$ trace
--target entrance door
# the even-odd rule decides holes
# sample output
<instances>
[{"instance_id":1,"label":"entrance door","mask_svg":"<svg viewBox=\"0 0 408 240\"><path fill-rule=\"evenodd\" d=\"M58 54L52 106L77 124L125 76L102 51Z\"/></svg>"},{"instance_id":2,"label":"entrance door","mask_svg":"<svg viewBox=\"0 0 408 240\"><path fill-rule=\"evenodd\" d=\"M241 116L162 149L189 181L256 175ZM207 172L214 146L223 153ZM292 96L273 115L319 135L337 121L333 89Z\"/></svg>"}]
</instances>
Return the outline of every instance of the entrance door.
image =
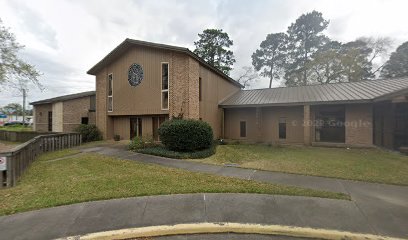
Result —
<instances>
[{"instance_id":1,"label":"entrance door","mask_svg":"<svg viewBox=\"0 0 408 240\"><path fill-rule=\"evenodd\" d=\"M153 138L155 141L159 141L158 129L162 123L166 120L166 117L164 116L154 116L156 117L152 117L152 124L153 122L152 126L153 128L152 130L153 134Z\"/></svg>"},{"instance_id":2,"label":"entrance door","mask_svg":"<svg viewBox=\"0 0 408 240\"><path fill-rule=\"evenodd\" d=\"M131 140L135 138L136 136L141 137L142 135L142 118L136 117L132 117L134 118L130 118L130 136Z\"/></svg>"}]
</instances>

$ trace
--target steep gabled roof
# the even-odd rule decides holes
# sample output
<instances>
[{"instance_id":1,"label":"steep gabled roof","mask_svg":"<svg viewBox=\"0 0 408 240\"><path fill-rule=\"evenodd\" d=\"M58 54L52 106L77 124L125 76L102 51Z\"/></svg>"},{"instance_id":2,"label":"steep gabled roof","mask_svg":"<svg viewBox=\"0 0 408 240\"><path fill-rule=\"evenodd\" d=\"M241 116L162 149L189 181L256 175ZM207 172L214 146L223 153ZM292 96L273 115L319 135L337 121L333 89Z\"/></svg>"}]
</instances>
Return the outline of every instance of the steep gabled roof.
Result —
<instances>
[{"instance_id":1,"label":"steep gabled roof","mask_svg":"<svg viewBox=\"0 0 408 240\"><path fill-rule=\"evenodd\" d=\"M133 46L141 46L172 51L186 54L198 61L203 65L225 79L230 82L242 88L243 86L239 83L218 69L211 65L194 53L187 48L169 45L155 43L137 40L127 38L100 61L89 70L86 72L91 75L96 75L98 71L120 56Z\"/></svg>"},{"instance_id":2,"label":"steep gabled roof","mask_svg":"<svg viewBox=\"0 0 408 240\"><path fill-rule=\"evenodd\" d=\"M32 102L31 101L30 105L35 105L46 104L63 101L71 100L84 97L92 96L96 94L95 91L86 91L88 92L83 92L74 94L66 95L48 99Z\"/></svg>"},{"instance_id":3,"label":"steep gabled roof","mask_svg":"<svg viewBox=\"0 0 408 240\"><path fill-rule=\"evenodd\" d=\"M231 107L270 106L282 105L311 104L347 103L368 102L374 102L399 93L408 93L408 77L402 78L375 80L367 80L358 82L325 84L302 86L265 89L247 90L240 91L223 101L220 105L225 108Z\"/></svg>"}]
</instances>

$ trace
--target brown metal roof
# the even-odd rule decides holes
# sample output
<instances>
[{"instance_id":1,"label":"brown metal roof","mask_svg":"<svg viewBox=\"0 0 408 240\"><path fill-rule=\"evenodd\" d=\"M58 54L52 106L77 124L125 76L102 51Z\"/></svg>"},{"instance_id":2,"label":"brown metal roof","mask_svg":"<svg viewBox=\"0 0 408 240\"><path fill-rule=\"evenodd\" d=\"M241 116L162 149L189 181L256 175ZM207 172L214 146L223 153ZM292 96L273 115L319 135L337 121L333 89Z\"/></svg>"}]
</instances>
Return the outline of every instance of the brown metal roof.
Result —
<instances>
[{"instance_id":1,"label":"brown metal roof","mask_svg":"<svg viewBox=\"0 0 408 240\"><path fill-rule=\"evenodd\" d=\"M228 81L242 88L243 86L239 83L215 67L208 63L193 52L187 48L169 45L155 43L137 40L127 38L100 61L94 66L86 72L91 75L96 75L98 71L117 58L125 52L131 47L135 45L154 48L168 50L187 54L188 55L198 61L207 68L211 70Z\"/></svg>"},{"instance_id":2,"label":"brown metal roof","mask_svg":"<svg viewBox=\"0 0 408 240\"><path fill-rule=\"evenodd\" d=\"M305 104L303 103L314 104L347 103L360 102L370 102L380 100L401 92L408 92L408 77L403 78L376 80L367 80L358 82L346 83L340 83L313 85L292 87L286 87L266 89L244 90L238 92L227 99L219 105L225 108L232 107L288 105Z\"/></svg>"},{"instance_id":3,"label":"brown metal roof","mask_svg":"<svg viewBox=\"0 0 408 240\"><path fill-rule=\"evenodd\" d=\"M48 99L38 101L34 102L31 102L30 105L34 105L47 104L57 102L70 100L85 97L92 96L96 94L95 91L86 91L88 92L83 92L74 94L66 95Z\"/></svg>"}]
</instances>

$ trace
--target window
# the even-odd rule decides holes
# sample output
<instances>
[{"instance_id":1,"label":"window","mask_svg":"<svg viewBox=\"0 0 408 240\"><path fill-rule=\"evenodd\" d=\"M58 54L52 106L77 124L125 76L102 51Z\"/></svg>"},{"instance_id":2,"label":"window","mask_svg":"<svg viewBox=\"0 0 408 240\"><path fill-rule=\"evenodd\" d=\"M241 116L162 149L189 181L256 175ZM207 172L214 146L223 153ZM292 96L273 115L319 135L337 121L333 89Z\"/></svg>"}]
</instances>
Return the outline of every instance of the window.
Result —
<instances>
[{"instance_id":1,"label":"window","mask_svg":"<svg viewBox=\"0 0 408 240\"><path fill-rule=\"evenodd\" d=\"M96 96L91 96L90 99L90 106L89 111L91 112L95 112L96 108Z\"/></svg>"},{"instance_id":2,"label":"window","mask_svg":"<svg viewBox=\"0 0 408 240\"><path fill-rule=\"evenodd\" d=\"M241 121L240 124L240 137L244 138L245 136L246 138L246 123L245 121Z\"/></svg>"},{"instance_id":3,"label":"window","mask_svg":"<svg viewBox=\"0 0 408 240\"><path fill-rule=\"evenodd\" d=\"M317 110L316 115L315 138L316 142L330 142L345 143L345 106L328 106L326 107L321 107Z\"/></svg>"},{"instance_id":4,"label":"window","mask_svg":"<svg viewBox=\"0 0 408 240\"><path fill-rule=\"evenodd\" d=\"M162 63L161 68L162 73L161 86L161 99L162 107L161 105L162 110L168 110L169 106L169 64L167 63Z\"/></svg>"},{"instance_id":5,"label":"window","mask_svg":"<svg viewBox=\"0 0 408 240\"><path fill-rule=\"evenodd\" d=\"M199 81L199 101L202 101L202 80L200 76Z\"/></svg>"},{"instance_id":6,"label":"window","mask_svg":"<svg viewBox=\"0 0 408 240\"><path fill-rule=\"evenodd\" d=\"M108 112L112 112L113 110L113 75L112 73L108 75Z\"/></svg>"},{"instance_id":7,"label":"window","mask_svg":"<svg viewBox=\"0 0 408 240\"><path fill-rule=\"evenodd\" d=\"M49 111L48 114L48 131L51 132L52 132L52 122L53 120L52 115L52 111Z\"/></svg>"},{"instance_id":8,"label":"window","mask_svg":"<svg viewBox=\"0 0 408 240\"><path fill-rule=\"evenodd\" d=\"M280 118L279 121L279 139L286 139L286 118Z\"/></svg>"},{"instance_id":9,"label":"window","mask_svg":"<svg viewBox=\"0 0 408 240\"><path fill-rule=\"evenodd\" d=\"M86 124L87 125L89 121L88 117L82 117L81 120L81 124Z\"/></svg>"}]
</instances>

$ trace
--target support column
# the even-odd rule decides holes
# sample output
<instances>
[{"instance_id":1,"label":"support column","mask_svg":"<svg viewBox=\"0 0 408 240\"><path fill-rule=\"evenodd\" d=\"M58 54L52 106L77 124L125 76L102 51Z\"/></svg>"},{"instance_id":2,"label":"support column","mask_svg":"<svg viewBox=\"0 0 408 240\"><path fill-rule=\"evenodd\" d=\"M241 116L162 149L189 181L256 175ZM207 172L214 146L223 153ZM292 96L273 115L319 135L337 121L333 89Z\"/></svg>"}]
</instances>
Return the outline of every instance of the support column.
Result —
<instances>
[{"instance_id":1,"label":"support column","mask_svg":"<svg viewBox=\"0 0 408 240\"><path fill-rule=\"evenodd\" d=\"M311 134L312 122L310 109L310 105L304 105L304 118L303 122L304 136L304 145L309 146L311 145Z\"/></svg>"}]
</instances>

